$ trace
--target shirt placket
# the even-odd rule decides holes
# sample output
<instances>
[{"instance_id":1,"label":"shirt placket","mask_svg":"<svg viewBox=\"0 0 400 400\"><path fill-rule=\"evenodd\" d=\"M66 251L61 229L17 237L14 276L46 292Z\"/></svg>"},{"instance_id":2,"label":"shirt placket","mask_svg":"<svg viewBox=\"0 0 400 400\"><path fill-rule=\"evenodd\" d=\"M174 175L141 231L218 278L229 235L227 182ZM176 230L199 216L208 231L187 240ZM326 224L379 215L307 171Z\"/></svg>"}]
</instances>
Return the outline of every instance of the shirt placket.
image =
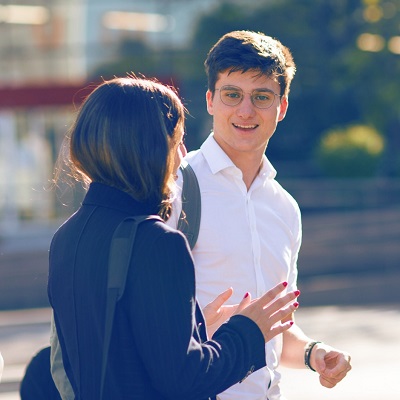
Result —
<instances>
[{"instance_id":1,"label":"shirt placket","mask_svg":"<svg viewBox=\"0 0 400 400\"><path fill-rule=\"evenodd\" d=\"M266 287L262 272L261 265L261 250L259 233L257 229L257 224L255 211L253 202L251 198L252 194L251 188L246 195L246 206L248 218L251 237L251 242L253 257L253 263L256 280L256 285L257 297L258 297L264 294L266 290Z\"/></svg>"}]
</instances>

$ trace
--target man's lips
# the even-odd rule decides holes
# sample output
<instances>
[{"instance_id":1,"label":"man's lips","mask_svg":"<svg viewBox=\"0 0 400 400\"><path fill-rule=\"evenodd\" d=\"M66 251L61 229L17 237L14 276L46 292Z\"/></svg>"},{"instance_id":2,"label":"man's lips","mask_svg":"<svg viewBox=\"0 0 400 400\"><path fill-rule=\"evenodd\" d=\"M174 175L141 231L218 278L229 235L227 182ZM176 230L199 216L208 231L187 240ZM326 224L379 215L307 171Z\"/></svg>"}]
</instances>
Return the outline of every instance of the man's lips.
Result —
<instances>
[{"instance_id":1,"label":"man's lips","mask_svg":"<svg viewBox=\"0 0 400 400\"><path fill-rule=\"evenodd\" d=\"M256 124L249 125L237 124L233 123L233 126L236 128L248 130L254 129L258 127L258 125Z\"/></svg>"}]
</instances>

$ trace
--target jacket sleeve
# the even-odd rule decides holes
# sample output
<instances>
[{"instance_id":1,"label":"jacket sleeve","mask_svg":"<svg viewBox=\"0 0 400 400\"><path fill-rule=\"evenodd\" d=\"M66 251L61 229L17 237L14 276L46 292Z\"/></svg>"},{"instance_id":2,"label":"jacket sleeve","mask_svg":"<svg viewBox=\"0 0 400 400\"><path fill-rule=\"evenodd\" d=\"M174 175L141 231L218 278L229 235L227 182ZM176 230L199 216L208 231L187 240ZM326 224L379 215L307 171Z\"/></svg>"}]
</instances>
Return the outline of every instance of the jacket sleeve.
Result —
<instances>
[{"instance_id":1,"label":"jacket sleeve","mask_svg":"<svg viewBox=\"0 0 400 400\"><path fill-rule=\"evenodd\" d=\"M195 312L196 307L195 286L195 279L193 261L186 241L180 232L165 230L146 250L145 254L134 256L136 268L131 268L132 278L129 303L135 306L129 311L136 344L139 349L145 368L153 380L155 387L168 398L191 400L204 398L218 394L265 365L265 345L262 333L254 322L243 316L234 316L215 333L212 340L202 342L200 331L204 322L202 315L196 321Z\"/></svg>"}]
</instances>

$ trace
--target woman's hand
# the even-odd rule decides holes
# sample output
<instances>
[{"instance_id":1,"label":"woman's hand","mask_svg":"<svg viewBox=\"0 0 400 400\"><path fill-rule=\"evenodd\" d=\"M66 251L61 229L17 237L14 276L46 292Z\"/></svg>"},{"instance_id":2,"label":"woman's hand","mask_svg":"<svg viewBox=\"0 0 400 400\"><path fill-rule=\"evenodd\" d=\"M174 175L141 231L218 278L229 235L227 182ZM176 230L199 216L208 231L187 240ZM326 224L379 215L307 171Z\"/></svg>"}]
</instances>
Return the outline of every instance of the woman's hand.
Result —
<instances>
[{"instance_id":1,"label":"woman's hand","mask_svg":"<svg viewBox=\"0 0 400 400\"><path fill-rule=\"evenodd\" d=\"M224 303L232 296L233 292L233 288L229 288L223 292L219 295L211 302L204 307L203 312L206 322L207 330L209 338L211 338L216 330L225 322L229 319L238 308L239 304L233 305L225 305Z\"/></svg>"},{"instance_id":2,"label":"woman's hand","mask_svg":"<svg viewBox=\"0 0 400 400\"><path fill-rule=\"evenodd\" d=\"M239 305L235 314L243 315L253 320L262 332L264 336L265 342L267 342L277 335L289 329L292 325L293 321L282 322L285 318L294 312L298 308L299 304L295 299L300 295L300 291L291 292L280 297L276 297L285 290L288 283L284 282L279 284L259 298L251 302L251 295L247 293Z\"/></svg>"},{"instance_id":3,"label":"woman's hand","mask_svg":"<svg viewBox=\"0 0 400 400\"><path fill-rule=\"evenodd\" d=\"M289 321L282 323L282 320L291 314L298 308L299 304L295 299L300 295L300 291L291 292L281 297L277 298L278 295L286 289L287 283L283 282L264 294L263 296L255 300L251 300L251 295L247 292L240 304L232 305L223 305L231 296L234 290L230 288L220 294L211 302L204 307L203 311L206 321L208 335L211 338L217 329L233 315L236 314L243 315L251 319L256 323L263 334L266 342L272 339L272 338L288 329L292 326L293 322Z\"/></svg>"}]
</instances>

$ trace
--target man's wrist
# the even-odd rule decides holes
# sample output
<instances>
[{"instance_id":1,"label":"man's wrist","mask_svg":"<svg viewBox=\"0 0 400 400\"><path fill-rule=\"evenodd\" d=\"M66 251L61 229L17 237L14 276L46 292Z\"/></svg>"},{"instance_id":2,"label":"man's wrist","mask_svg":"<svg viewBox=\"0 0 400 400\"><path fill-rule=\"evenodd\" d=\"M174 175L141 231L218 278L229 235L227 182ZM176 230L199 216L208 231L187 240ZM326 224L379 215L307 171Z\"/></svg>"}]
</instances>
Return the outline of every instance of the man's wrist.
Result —
<instances>
[{"instance_id":1,"label":"man's wrist","mask_svg":"<svg viewBox=\"0 0 400 400\"><path fill-rule=\"evenodd\" d=\"M314 349L315 345L319 344L317 343L322 343L319 341L312 341L308 343L305 349L304 356L304 362L306 366L306 367L315 372L317 371L312 367L310 362L312 350Z\"/></svg>"}]
</instances>

